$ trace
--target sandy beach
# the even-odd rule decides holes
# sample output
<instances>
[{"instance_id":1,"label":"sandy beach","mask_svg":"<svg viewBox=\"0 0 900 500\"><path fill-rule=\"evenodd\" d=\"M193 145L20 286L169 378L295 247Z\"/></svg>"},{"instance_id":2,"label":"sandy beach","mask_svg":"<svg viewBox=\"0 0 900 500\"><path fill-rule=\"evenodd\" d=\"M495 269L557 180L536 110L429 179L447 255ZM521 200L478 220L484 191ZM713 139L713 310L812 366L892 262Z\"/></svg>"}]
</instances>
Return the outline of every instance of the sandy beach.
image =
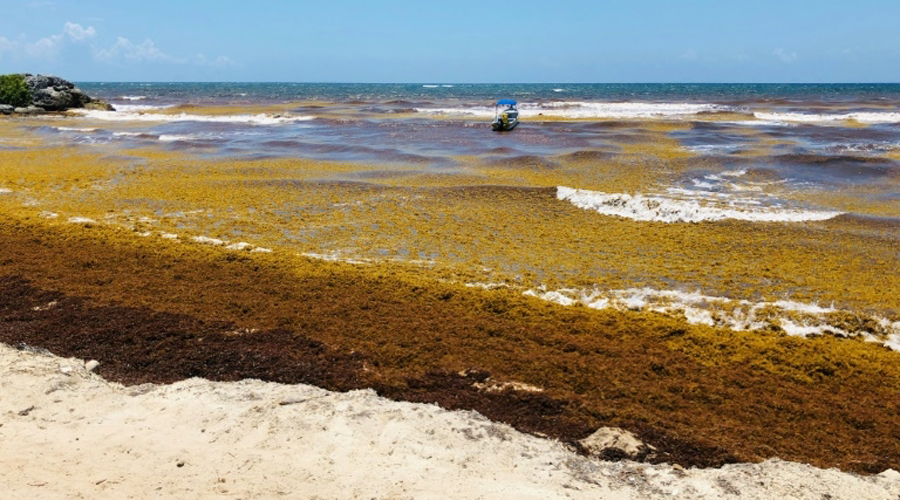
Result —
<instances>
[{"instance_id":1,"label":"sandy beach","mask_svg":"<svg viewBox=\"0 0 900 500\"><path fill-rule=\"evenodd\" d=\"M866 477L772 459L759 464L728 465L720 469L686 469L675 466L599 461L580 456L560 443L522 434L505 425L493 423L473 411L445 411L436 406L388 401L367 390L336 393L305 385L286 385L250 380L228 383L191 379L169 385L147 384L127 387L108 382L85 369L85 361L14 349L0 344L0 456L4 456L0 481L5 497L53 499L234 498L557 499L789 499L894 500L900 493L900 473L893 470Z\"/></svg>"}]
</instances>

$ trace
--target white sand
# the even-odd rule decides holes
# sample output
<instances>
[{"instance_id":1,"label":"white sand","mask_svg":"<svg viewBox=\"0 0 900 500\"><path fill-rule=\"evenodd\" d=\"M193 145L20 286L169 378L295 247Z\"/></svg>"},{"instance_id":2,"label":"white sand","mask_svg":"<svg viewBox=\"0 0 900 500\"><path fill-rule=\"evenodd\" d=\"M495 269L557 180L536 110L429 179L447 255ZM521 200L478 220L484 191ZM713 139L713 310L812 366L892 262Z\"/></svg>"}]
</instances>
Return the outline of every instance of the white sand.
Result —
<instances>
[{"instance_id":1,"label":"white sand","mask_svg":"<svg viewBox=\"0 0 900 500\"><path fill-rule=\"evenodd\" d=\"M507 426L492 423L473 412L448 412L435 406L392 402L367 391L334 393L308 386L258 382L216 383L198 379L162 386L121 387L86 371L83 361L17 351L0 343L0 499L268 499L272 498L307 499L544 499L565 498L617 499L899 499L900 473L889 471L869 478L777 460L702 470L624 462L601 462L577 456L558 443L518 433Z\"/></svg>"}]
</instances>

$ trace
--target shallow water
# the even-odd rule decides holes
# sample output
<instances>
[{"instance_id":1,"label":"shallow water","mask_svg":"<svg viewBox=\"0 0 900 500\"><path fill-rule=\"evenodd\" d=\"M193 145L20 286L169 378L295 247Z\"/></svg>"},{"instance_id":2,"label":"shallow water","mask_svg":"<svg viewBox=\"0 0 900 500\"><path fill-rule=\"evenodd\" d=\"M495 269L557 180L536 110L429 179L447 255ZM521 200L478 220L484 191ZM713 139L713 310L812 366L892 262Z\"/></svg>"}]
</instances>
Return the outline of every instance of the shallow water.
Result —
<instances>
[{"instance_id":1,"label":"shallow water","mask_svg":"<svg viewBox=\"0 0 900 500\"><path fill-rule=\"evenodd\" d=\"M161 174L136 181L120 175L108 183L123 192L97 194L97 211L125 211L112 219L167 218L157 229L168 234L184 232L226 240L244 238L322 258L360 262L387 260L463 267L476 283L516 284L538 296L625 307L653 308L622 291L639 290L642 297L674 292L727 299L729 307L755 311L754 304L827 301L829 314L846 310L878 317L881 338L900 328L897 287L900 250L900 85L562 85L82 84L84 91L115 104L117 112L88 111L74 117L26 121L25 129L62 148L74 145L109 158L131 157ZM511 133L490 132L491 104L497 96L519 99L523 123ZM708 299L703 313L689 299L670 307L709 325L757 324L715 312ZM787 317L770 324L794 332L814 331L821 322L807 319L796 329ZM173 159L140 161L149 150ZM824 332L845 331L833 323Z\"/></svg>"},{"instance_id":2,"label":"shallow water","mask_svg":"<svg viewBox=\"0 0 900 500\"><path fill-rule=\"evenodd\" d=\"M443 172L469 164L471 160L490 165L505 164L552 169L573 159L586 159L620 151L622 147L652 140L654 124L665 124L671 129L663 135L675 141L678 149L698 157L697 167L674 178L660 176L651 191L664 192L671 188L699 191L712 176L748 172L747 178L764 177L766 182L747 183L735 176L726 191L764 191L758 200L769 206L787 189L805 200L804 207L844 211L847 207L819 198L819 192L849 190L855 208L872 203L879 216L900 216L900 209L886 206L900 190L900 85L674 85L656 84L612 85L310 84L84 83L82 89L119 107L117 113L89 112L77 124L39 129L47 136L81 144L107 144L124 148L153 147L199 155L249 159L294 157L330 161L411 165ZM523 123L514 133L487 133L495 97L518 97ZM721 197L723 183L711 187Z\"/></svg>"}]
</instances>

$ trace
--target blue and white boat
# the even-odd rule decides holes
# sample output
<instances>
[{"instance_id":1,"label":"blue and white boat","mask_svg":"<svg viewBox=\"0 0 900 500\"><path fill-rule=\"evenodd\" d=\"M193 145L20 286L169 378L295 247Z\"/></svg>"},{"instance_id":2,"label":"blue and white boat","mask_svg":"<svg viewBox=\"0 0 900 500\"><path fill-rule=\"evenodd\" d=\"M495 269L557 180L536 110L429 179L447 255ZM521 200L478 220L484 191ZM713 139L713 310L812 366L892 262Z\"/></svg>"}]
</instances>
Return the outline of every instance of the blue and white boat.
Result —
<instances>
[{"instance_id":1,"label":"blue and white boat","mask_svg":"<svg viewBox=\"0 0 900 500\"><path fill-rule=\"evenodd\" d=\"M519 121L518 116L519 114L516 101L511 99L502 99L497 101L495 108L495 117L491 124L494 131L508 131L513 129L518 125Z\"/></svg>"}]
</instances>

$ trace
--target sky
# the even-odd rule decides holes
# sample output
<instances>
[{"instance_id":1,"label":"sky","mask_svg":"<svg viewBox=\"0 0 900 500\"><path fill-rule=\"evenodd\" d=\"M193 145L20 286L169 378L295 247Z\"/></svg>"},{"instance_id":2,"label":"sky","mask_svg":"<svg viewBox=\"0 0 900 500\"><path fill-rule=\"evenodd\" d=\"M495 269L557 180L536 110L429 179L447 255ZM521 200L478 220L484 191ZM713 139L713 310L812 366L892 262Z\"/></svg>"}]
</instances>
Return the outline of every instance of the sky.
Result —
<instances>
[{"instance_id":1,"label":"sky","mask_svg":"<svg viewBox=\"0 0 900 500\"><path fill-rule=\"evenodd\" d=\"M19 72L54 74L73 81L221 81L453 83L809 82L900 82L900 0L668 0L589 1L585 0L521 0L506 3L463 0L283 0L193 2L189 0L159 0L140 2L125 0L0 0L0 74Z\"/></svg>"}]
</instances>

